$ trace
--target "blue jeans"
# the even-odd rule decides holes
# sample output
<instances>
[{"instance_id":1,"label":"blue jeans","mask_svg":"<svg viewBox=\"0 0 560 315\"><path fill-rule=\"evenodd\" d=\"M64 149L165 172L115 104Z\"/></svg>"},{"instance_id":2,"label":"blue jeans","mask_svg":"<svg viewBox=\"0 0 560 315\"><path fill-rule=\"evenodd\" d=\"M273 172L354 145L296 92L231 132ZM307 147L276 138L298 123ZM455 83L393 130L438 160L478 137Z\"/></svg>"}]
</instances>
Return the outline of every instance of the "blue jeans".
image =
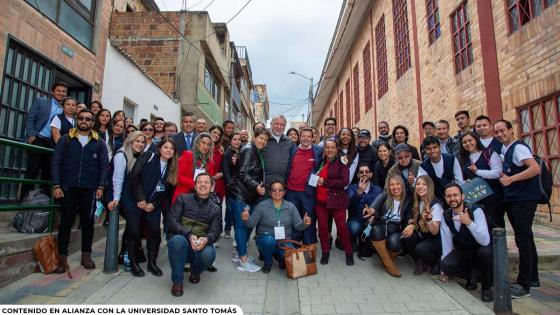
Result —
<instances>
[{"instance_id":1,"label":"blue jeans","mask_svg":"<svg viewBox=\"0 0 560 315\"><path fill-rule=\"evenodd\" d=\"M247 242L249 239L251 233L251 229L249 229L241 218L241 214L246 206L249 206L249 211L252 212L253 207L246 204L242 201L234 199L232 201L232 206L234 218L234 229L235 239L237 246L237 250L240 257L247 255Z\"/></svg>"},{"instance_id":2,"label":"blue jeans","mask_svg":"<svg viewBox=\"0 0 560 315\"><path fill-rule=\"evenodd\" d=\"M263 255L265 264L273 264L273 256L279 262L284 261L284 250L280 249L273 235L269 234L263 234L265 235L258 236L255 241L258 248L261 254ZM294 247L293 243L289 243L281 243L282 246Z\"/></svg>"},{"instance_id":3,"label":"blue jeans","mask_svg":"<svg viewBox=\"0 0 560 315\"><path fill-rule=\"evenodd\" d=\"M224 230L226 231L230 231L234 223L234 210L233 212L234 207L234 203L235 199L228 197L226 199L226 208L225 217L224 222L225 220L225 226Z\"/></svg>"},{"instance_id":4,"label":"blue jeans","mask_svg":"<svg viewBox=\"0 0 560 315\"><path fill-rule=\"evenodd\" d=\"M349 218L347 220L347 226L351 236L352 240L355 240L362 232L364 230L365 224L363 224L361 219Z\"/></svg>"},{"instance_id":5,"label":"blue jeans","mask_svg":"<svg viewBox=\"0 0 560 315\"><path fill-rule=\"evenodd\" d=\"M214 246L210 245L205 246L202 250L197 252L193 250L186 238L182 235L175 235L167 242L168 250L168 254L170 265L172 272L171 278L173 283L183 283L184 277L184 269L185 263L191 263L191 273L195 275L199 275L210 265L214 262L216 255Z\"/></svg>"},{"instance_id":6,"label":"blue jeans","mask_svg":"<svg viewBox=\"0 0 560 315\"><path fill-rule=\"evenodd\" d=\"M318 242L317 236L316 221L317 220L316 215L314 211L315 203L315 198L308 195L304 192L300 192L289 190L287 190L285 199L293 203L297 207L299 214L303 218L306 211L308 215L312 220L312 223L307 229L302 232L294 231L295 238L297 239L302 238L303 244L313 244Z\"/></svg>"}]
</instances>

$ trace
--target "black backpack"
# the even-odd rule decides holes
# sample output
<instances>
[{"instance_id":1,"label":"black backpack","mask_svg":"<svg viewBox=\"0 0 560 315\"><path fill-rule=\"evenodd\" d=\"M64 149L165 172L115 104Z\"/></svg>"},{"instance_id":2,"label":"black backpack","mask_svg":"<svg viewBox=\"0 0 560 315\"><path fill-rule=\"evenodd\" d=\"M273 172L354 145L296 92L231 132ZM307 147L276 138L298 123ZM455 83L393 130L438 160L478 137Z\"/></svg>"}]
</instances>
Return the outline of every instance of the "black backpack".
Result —
<instances>
[{"instance_id":1,"label":"black backpack","mask_svg":"<svg viewBox=\"0 0 560 315\"><path fill-rule=\"evenodd\" d=\"M541 199L537 202L540 204L547 205L549 209L549 217L551 223L552 221L552 210L550 200L552 194L553 180L552 175L547 165L546 161L542 159L537 155L532 155L541 169L539 176L539 180L541 195Z\"/></svg>"}]
</instances>

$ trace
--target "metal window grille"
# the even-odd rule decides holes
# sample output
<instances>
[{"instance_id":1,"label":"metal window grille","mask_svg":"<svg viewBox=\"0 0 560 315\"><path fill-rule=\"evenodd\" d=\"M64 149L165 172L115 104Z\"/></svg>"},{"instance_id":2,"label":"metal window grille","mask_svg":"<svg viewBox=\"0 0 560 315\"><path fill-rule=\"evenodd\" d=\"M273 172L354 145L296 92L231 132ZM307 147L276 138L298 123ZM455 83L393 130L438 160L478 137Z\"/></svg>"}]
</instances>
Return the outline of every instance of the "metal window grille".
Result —
<instances>
[{"instance_id":1,"label":"metal window grille","mask_svg":"<svg viewBox=\"0 0 560 315\"><path fill-rule=\"evenodd\" d=\"M407 5L407 0L393 0L392 2L395 43L396 71L398 80L411 66L409 33L408 28Z\"/></svg>"},{"instance_id":2,"label":"metal window grille","mask_svg":"<svg viewBox=\"0 0 560 315\"><path fill-rule=\"evenodd\" d=\"M368 41L362 52L363 69L364 77L364 86L365 108L365 112L369 111L373 107L373 103L372 75L371 70L371 61L370 42Z\"/></svg>"},{"instance_id":3,"label":"metal window grille","mask_svg":"<svg viewBox=\"0 0 560 315\"><path fill-rule=\"evenodd\" d=\"M560 186L560 112L560 91L555 94L545 98L540 101L518 108L517 112L518 128L520 137L531 149L533 153L538 155L546 161L553 176L553 182L555 186Z\"/></svg>"},{"instance_id":4,"label":"metal window grille","mask_svg":"<svg viewBox=\"0 0 560 315\"><path fill-rule=\"evenodd\" d=\"M377 73L378 87L378 98L380 99L388 90L388 83L387 60L386 39L385 35L385 31L384 14L380 19L375 28L376 52Z\"/></svg>"},{"instance_id":5,"label":"metal window grille","mask_svg":"<svg viewBox=\"0 0 560 315\"><path fill-rule=\"evenodd\" d=\"M427 22L429 42L430 45L438 39L441 35L441 27L440 22L439 7L438 0L426 0L427 14Z\"/></svg>"},{"instance_id":6,"label":"metal window grille","mask_svg":"<svg viewBox=\"0 0 560 315\"><path fill-rule=\"evenodd\" d=\"M455 74L459 73L473 63L473 55L471 38L470 27L470 19L468 13L467 2L463 2L451 15L452 44L453 48L454 56Z\"/></svg>"}]
</instances>

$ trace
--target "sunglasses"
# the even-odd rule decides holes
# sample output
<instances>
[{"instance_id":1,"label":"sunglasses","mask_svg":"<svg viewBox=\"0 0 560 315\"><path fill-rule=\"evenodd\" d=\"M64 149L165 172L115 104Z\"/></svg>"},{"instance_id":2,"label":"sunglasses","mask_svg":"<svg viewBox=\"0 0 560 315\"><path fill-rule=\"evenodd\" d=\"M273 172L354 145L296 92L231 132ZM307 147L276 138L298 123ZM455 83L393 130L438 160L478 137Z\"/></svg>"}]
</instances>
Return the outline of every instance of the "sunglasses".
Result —
<instances>
[{"instance_id":1,"label":"sunglasses","mask_svg":"<svg viewBox=\"0 0 560 315\"><path fill-rule=\"evenodd\" d=\"M154 129L152 128L146 128L142 129L142 131L154 131Z\"/></svg>"},{"instance_id":2,"label":"sunglasses","mask_svg":"<svg viewBox=\"0 0 560 315\"><path fill-rule=\"evenodd\" d=\"M85 121L89 122L94 120L93 119L89 117L85 117L81 116L82 117L78 117L77 120L80 121Z\"/></svg>"}]
</instances>

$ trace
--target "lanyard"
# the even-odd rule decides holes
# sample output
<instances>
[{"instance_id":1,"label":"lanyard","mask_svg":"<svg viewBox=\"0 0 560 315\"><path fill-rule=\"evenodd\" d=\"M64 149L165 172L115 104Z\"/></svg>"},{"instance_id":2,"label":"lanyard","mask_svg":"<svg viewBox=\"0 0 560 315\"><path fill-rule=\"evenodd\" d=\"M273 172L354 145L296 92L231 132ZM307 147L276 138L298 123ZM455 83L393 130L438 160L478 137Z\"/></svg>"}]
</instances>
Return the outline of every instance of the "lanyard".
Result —
<instances>
[{"instance_id":1,"label":"lanyard","mask_svg":"<svg viewBox=\"0 0 560 315\"><path fill-rule=\"evenodd\" d=\"M317 172L315 173L318 174L319 174L323 168L324 166L324 162L326 161L323 160Z\"/></svg>"},{"instance_id":2,"label":"lanyard","mask_svg":"<svg viewBox=\"0 0 560 315\"><path fill-rule=\"evenodd\" d=\"M281 206L278 208L275 207L274 206L276 219L278 223L278 226L280 226L280 220L281 210L282 212Z\"/></svg>"},{"instance_id":3,"label":"lanyard","mask_svg":"<svg viewBox=\"0 0 560 315\"><path fill-rule=\"evenodd\" d=\"M204 159L200 159L197 151L196 153L195 151L194 167L195 169L198 168L197 165L199 163L196 163L200 160L201 164L201 168L204 169L205 169L205 165L207 164L208 160L208 154Z\"/></svg>"},{"instance_id":4,"label":"lanyard","mask_svg":"<svg viewBox=\"0 0 560 315\"><path fill-rule=\"evenodd\" d=\"M159 183L161 183L161 181L163 178L165 174L167 167L167 163L166 163L162 171L161 170L160 180L159 178Z\"/></svg>"},{"instance_id":5,"label":"lanyard","mask_svg":"<svg viewBox=\"0 0 560 315\"><path fill-rule=\"evenodd\" d=\"M264 172L265 166L265 162L261 154L260 150L257 149L257 151L259 156L260 162L261 160L261 165L263 169Z\"/></svg>"}]
</instances>

